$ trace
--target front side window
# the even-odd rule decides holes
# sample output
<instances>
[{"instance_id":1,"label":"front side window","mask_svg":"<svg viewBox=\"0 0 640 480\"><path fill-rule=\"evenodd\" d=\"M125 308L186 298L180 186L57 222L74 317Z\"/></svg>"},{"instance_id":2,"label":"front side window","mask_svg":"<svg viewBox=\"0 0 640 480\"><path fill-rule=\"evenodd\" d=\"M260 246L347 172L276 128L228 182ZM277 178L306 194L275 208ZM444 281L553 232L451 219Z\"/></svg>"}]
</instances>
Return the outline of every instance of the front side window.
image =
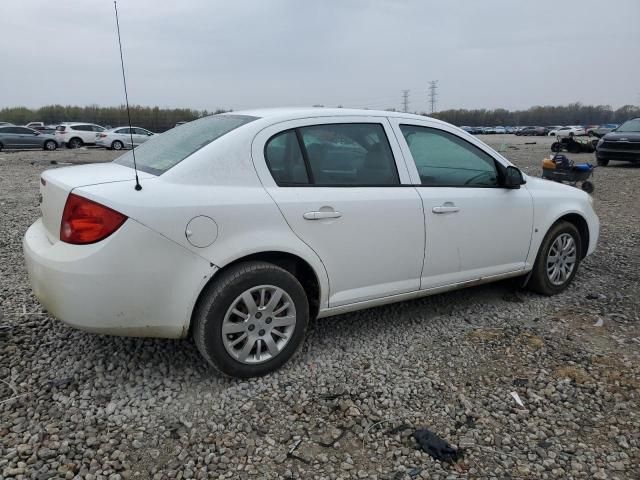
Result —
<instances>
[{"instance_id":1,"label":"front side window","mask_svg":"<svg viewBox=\"0 0 640 480\"><path fill-rule=\"evenodd\" d=\"M432 128L409 125L401 125L400 127L416 165L422 185L438 187L448 186L459 187L494 187L498 185L498 175L494 159L489 155L466 141L450 133Z\"/></svg>"},{"instance_id":2,"label":"front side window","mask_svg":"<svg viewBox=\"0 0 640 480\"><path fill-rule=\"evenodd\" d=\"M235 129L255 120L257 117L242 115L229 115L225 114L207 116L183 125L179 128L169 130L161 135L155 135L135 149L137 168L142 171L156 175L160 175L202 148ZM113 162L133 168L133 152L130 151Z\"/></svg>"}]
</instances>

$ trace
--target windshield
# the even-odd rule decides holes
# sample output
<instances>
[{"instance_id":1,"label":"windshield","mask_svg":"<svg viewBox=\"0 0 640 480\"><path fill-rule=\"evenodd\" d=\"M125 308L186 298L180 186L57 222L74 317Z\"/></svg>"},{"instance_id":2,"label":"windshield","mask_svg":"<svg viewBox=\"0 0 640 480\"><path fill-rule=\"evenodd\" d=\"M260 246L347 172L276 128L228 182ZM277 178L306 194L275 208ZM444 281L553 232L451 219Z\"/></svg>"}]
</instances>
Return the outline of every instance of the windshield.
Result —
<instances>
[{"instance_id":1,"label":"windshield","mask_svg":"<svg viewBox=\"0 0 640 480\"><path fill-rule=\"evenodd\" d=\"M619 127L616 130L616 132L636 132L640 133L640 118L636 118L628 121L624 123Z\"/></svg>"},{"instance_id":2,"label":"windshield","mask_svg":"<svg viewBox=\"0 0 640 480\"><path fill-rule=\"evenodd\" d=\"M143 144L135 148L137 169L155 175L160 175L205 146L233 130L256 119L256 117L241 115L212 115L179 126L159 135L155 135ZM131 151L113 161L115 163L133 168L133 156Z\"/></svg>"}]
</instances>

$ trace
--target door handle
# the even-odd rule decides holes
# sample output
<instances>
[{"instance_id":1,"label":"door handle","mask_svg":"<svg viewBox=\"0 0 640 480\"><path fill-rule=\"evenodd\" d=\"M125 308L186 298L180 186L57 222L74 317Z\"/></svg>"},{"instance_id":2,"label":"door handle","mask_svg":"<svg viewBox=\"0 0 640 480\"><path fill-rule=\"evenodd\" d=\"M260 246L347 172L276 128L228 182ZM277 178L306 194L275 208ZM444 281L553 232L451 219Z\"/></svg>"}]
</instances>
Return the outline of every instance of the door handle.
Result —
<instances>
[{"instance_id":1,"label":"door handle","mask_svg":"<svg viewBox=\"0 0 640 480\"><path fill-rule=\"evenodd\" d=\"M443 205L434 207L432 208L432 212L436 214L440 214L455 213L457 212L461 209L452 202L445 202Z\"/></svg>"},{"instance_id":2,"label":"door handle","mask_svg":"<svg viewBox=\"0 0 640 480\"><path fill-rule=\"evenodd\" d=\"M303 214L303 218L307 220L316 220L325 219L338 218L342 216L341 212L335 211L310 211L312 212L307 212Z\"/></svg>"}]
</instances>

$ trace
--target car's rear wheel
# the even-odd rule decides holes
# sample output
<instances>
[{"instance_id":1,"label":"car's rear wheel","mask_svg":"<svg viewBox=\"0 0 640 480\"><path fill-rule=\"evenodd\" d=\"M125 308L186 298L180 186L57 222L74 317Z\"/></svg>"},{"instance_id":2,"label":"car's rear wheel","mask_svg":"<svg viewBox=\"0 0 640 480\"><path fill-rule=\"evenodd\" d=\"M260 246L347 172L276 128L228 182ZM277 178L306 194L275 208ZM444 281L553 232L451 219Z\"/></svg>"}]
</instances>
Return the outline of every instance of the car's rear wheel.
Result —
<instances>
[{"instance_id":1,"label":"car's rear wheel","mask_svg":"<svg viewBox=\"0 0 640 480\"><path fill-rule=\"evenodd\" d=\"M50 141L46 141L43 146L44 150L46 150L51 151L56 150L57 146L56 142L52 140L48 140Z\"/></svg>"},{"instance_id":2,"label":"car's rear wheel","mask_svg":"<svg viewBox=\"0 0 640 480\"><path fill-rule=\"evenodd\" d=\"M114 150L119 150L123 149L124 145L121 141L117 140L116 140L112 142L111 147Z\"/></svg>"},{"instance_id":3,"label":"car's rear wheel","mask_svg":"<svg viewBox=\"0 0 640 480\"><path fill-rule=\"evenodd\" d=\"M250 262L237 265L222 273L203 293L194 313L192 334L199 351L210 364L226 375L243 378L259 376L269 373L279 368L294 355L303 340L309 319L309 307L305 291L295 276L278 266L264 262Z\"/></svg>"},{"instance_id":4,"label":"car's rear wheel","mask_svg":"<svg viewBox=\"0 0 640 480\"><path fill-rule=\"evenodd\" d=\"M560 221L551 228L545 237L540 247L528 285L531 290L544 295L553 295L562 291L571 283L577 272L581 258L582 240L578 229L571 223L564 221Z\"/></svg>"},{"instance_id":5,"label":"car's rear wheel","mask_svg":"<svg viewBox=\"0 0 640 480\"><path fill-rule=\"evenodd\" d=\"M607 159L597 159L597 165L600 166L604 167L608 166L609 162L609 160Z\"/></svg>"},{"instance_id":6,"label":"car's rear wheel","mask_svg":"<svg viewBox=\"0 0 640 480\"><path fill-rule=\"evenodd\" d=\"M79 138L75 137L71 139L67 143L68 148L74 149L79 148L83 146L83 141Z\"/></svg>"}]
</instances>

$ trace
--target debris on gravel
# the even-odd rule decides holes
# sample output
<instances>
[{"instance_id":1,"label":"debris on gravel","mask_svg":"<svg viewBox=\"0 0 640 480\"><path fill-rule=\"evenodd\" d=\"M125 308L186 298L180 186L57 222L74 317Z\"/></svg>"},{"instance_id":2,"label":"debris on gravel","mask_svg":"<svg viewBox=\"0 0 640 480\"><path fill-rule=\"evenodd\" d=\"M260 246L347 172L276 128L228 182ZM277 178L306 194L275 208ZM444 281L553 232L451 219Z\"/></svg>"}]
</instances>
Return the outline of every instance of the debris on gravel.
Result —
<instances>
[{"instance_id":1,"label":"debris on gravel","mask_svg":"<svg viewBox=\"0 0 640 480\"><path fill-rule=\"evenodd\" d=\"M115 158L116 153L99 150L60 151L51 152L0 152L0 478L33 479L254 479L444 479L457 478L640 479L640 168L621 163L596 169L594 199L602 225L598 251L583 263L573 285L560 295L545 298L520 289L507 281L312 322L302 352L278 373L247 381L220 377L207 367L191 341L107 337L74 330L46 314L31 292L22 258L21 239L26 229L38 216L38 177L44 169ZM486 139L528 174L539 176L541 159L548 154L551 139L540 138L531 146L518 137L497 135ZM457 462L439 462L420 449L411 434L426 427L465 453ZM571 155L572 159L595 163L591 154ZM495 241L509 241L507 231Z\"/></svg>"}]
</instances>

